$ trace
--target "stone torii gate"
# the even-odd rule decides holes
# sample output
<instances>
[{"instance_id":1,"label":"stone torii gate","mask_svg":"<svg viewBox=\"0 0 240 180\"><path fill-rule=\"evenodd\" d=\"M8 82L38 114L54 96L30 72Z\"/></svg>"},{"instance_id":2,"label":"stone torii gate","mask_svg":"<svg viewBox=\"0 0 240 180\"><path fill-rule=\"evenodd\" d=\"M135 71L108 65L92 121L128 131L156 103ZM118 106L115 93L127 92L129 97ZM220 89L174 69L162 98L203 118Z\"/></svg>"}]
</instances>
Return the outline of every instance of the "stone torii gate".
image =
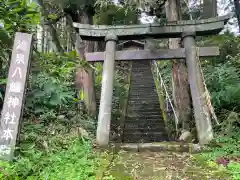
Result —
<instances>
[{"instance_id":1,"label":"stone torii gate","mask_svg":"<svg viewBox=\"0 0 240 180\"><path fill-rule=\"evenodd\" d=\"M228 15L219 17L199 20L192 20L171 22L164 25L156 24L135 25L127 26L116 26L92 25L73 23L74 27L79 29L79 34L83 40L105 40L106 44L106 48L105 52L101 52L87 53L85 58L89 61L104 61L103 70L101 96L98 120L97 137L97 143L102 146L109 144L109 136L111 119L112 103L114 68L114 64L115 60L126 61L155 60L186 59L188 72L188 76L193 104L195 120L198 134L198 139L200 144L205 144L212 140L213 137L211 121L205 117L204 112L207 106L206 101L202 97L204 94L204 89L201 80L202 79L197 76L201 74L198 62L198 57L206 57L219 55L219 51L218 47L204 47L196 48L195 36L199 36L214 35L219 33L232 15ZM176 49L143 50L138 50L116 51L116 45L118 40L132 40L143 39L146 38L181 38L184 48Z\"/></svg>"}]
</instances>

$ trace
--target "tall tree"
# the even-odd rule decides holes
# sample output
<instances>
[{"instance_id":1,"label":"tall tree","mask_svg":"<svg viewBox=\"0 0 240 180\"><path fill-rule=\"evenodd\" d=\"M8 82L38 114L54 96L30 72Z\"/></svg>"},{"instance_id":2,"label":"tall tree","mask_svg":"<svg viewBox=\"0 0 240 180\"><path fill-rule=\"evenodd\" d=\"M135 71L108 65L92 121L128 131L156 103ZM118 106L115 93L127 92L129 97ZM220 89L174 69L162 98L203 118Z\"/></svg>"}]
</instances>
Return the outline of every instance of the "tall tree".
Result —
<instances>
[{"instance_id":1,"label":"tall tree","mask_svg":"<svg viewBox=\"0 0 240 180\"><path fill-rule=\"evenodd\" d=\"M96 116L96 100L94 88L94 80L93 76L94 76L92 68L88 67L84 67L86 68L81 68L77 69L76 76L76 80L78 91L82 90L82 91L84 95L84 103L87 111L89 115L94 116ZM80 8L75 4L70 4L70 9L69 15L71 16L72 20L72 21L84 24L93 24L93 17L95 12L94 9L94 3L93 1L89 1L89 2L85 4L81 4ZM94 42L92 41L83 41L81 40L79 35L77 33L76 44L76 49L82 59L85 59L85 53L88 52L93 52L94 50Z\"/></svg>"},{"instance_id":2,"label":"tall tree","mask_svg":"<svg viewBox=\"0 0 240 180\"><path fill-rule=\"evenodd\" d=\"M236 13L237 20L239 29L239 34L240 32L240 1L238 0L234 0L235 13Z\"/></svg>"},{"instance_id":3,"label":"tall tree","mask_svg":"<svg viewBox=\"0 0 240 180\"><path fill-rule=\"evenodd\" d=\"M47 20L51 14L47 12L45 4L52 5L49 7L56 6L60 11L60 13L54 18L45 24L49 26L49 30L57 48L58 52L64 52L64 49L61 44L59 40L59 36L57 34L56 29L53 24L54 24L62 18L66 17L68 24L71 28L71 29L75 31L72 25L72 22L76 22L86 24L93 24L94 6L95 0L83 1L79 1L51 0L37 0L43 8L43 13L44 11ZM83 90L85 107L89 114L95 116L96 114L96 105L94 88L93 77L93 70L89 67L85 67L83 68L79 68L76 73L76 82L77 90ZM88 41L82 41L80 37L77 33L71 33L71 38L73 46L75 40L75 46L76 50L79 54L82 59L85 59L85 53L94 51L94 42Z\"/></svg>"},{"instance_id":4,"label":"tall tree","mask_svg":"<svg viewBox=\"0 0 240 180\"><path fill-rule=\"evenodd\" d=\"M204 0L203 3L203 18L216 17L217 15L217 0Z\"/></svg>"},{"instance_id":5,"label":"tall tree","mask_svg":"<svg viewBox=\"0 0 240 180\"><path fill-rule=\"evenodd\" d=\"M182 128L189 131L190 129L190 123L192 118L191 101L190 91L189 87L187 69L186 64L184 59L180 60L173 60L172 69L172 77L173 97L175 106L178 117L182 125ZM170 21L176 21L181 19L181 15L180 0L168 0L166 3L166 12L167 20ZM175 49L180 48L180 39L176 38L173 38L169 39L169 48L171 49Z\"/></svg>"}]
</instances>

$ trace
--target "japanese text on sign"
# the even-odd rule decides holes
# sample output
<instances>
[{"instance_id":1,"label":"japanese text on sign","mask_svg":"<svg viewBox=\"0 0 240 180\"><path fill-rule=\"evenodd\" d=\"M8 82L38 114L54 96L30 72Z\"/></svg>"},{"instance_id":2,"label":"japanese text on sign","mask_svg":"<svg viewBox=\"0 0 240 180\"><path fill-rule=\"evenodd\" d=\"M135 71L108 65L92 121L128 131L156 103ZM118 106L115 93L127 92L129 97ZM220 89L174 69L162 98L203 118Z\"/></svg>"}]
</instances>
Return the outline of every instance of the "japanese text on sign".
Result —
<instances>
[{"instance_id":1,"label":"japanese text on sign","mask_svg":"<svg viewBox=\"0 0 240 180\"><path fill-rule=\"evenodd\" d=\"M3 159L11 159L13 154L12 149L15 145L18 132L17 133L22 110L22 104L24 96L24 88L25 86L27 73L30 50L32 39L32 35L24 33L16 33L12 55L11 64L9 69L8 80L2 113L1 119L0 134L0 157L6 157ZM11 145L11 149L10 146L8 146Z\"/></svg>"}]
</instances>

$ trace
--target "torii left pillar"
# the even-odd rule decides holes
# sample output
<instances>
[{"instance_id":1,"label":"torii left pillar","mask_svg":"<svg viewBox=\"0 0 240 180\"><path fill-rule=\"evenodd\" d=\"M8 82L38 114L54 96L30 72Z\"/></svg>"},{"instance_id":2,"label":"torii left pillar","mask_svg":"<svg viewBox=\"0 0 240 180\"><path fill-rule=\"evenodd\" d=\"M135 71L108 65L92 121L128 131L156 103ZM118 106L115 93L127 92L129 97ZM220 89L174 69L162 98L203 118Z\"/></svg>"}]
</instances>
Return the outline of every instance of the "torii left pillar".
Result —
<instances>
[{"instance_id":1,"label":"torii left pillar","mask_svg":"<svg viewBox=\"0 0 240 180\"><path fill-rule=\"evenodd\" d=\"M116 44L118 39L116 35L114 34L108 34L105 38L106 43L106 47L103 68L102 80L101 95L99 113L98 119L97 134L96 141L97 139L97 144L101 146L107 146L109 142L110 126L111 121L112 101L113 90L114 82L114 72L115 60Z\"/></svg>"}]
</instances>

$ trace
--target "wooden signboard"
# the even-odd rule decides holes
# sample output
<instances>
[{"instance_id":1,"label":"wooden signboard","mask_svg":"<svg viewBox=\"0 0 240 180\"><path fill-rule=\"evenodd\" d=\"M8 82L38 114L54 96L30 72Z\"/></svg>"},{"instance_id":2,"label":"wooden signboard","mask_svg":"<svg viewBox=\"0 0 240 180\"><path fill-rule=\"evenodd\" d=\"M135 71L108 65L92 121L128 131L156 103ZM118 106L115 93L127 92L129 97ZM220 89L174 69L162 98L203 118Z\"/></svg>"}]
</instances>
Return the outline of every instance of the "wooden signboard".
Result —
<instances>
[{"instance_id":1,"label":"wooden signboard","mask_svg":"<svg viewBox=\"0 0 240 180\"><path fill-rule=\"evenodd\" d=\"M0 159L5 160L12 160L14 155L14 151L18 134L20 121L24 103L25 88L28 71L30 54L31 52L32 36L31 34L21 33L16 33L12 52L10 68L9 67L8 79L5 96L4 103L1 115L0 128Z\"/></svg>"}]
</instances>

